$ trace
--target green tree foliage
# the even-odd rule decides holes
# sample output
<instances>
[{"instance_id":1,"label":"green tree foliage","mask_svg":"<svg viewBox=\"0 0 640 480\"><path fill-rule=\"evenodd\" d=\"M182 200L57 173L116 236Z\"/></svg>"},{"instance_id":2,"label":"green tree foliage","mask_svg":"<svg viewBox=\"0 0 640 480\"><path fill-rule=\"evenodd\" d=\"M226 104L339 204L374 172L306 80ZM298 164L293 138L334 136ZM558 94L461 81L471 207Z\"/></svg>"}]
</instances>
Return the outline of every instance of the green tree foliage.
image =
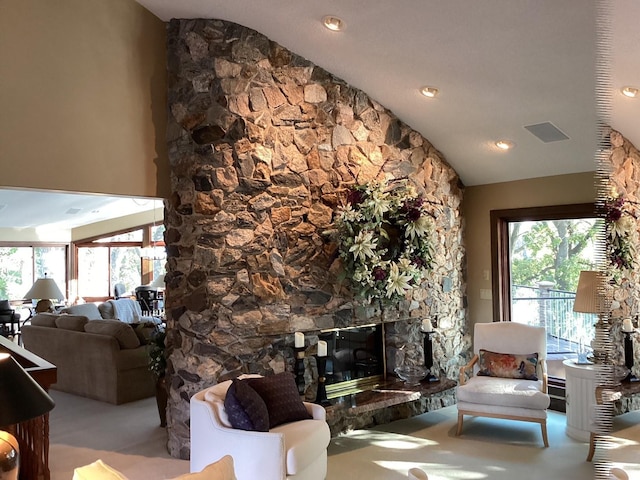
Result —
<instances>
[{"instance_id":1,"label":"green tree foliage","mask_svg":"<svg viewBox=\"0 0 640 480\"><path fill-rule=\"evenodd\" d=\"M580 271L594 268L594 248L596 235L601 225L593 219L579 219L577 220L558 220L511 223L510 235L511 280L513 285L535 286L542 281L553 282L555 290L576 291Z\"/></svg>"}]
</instances>

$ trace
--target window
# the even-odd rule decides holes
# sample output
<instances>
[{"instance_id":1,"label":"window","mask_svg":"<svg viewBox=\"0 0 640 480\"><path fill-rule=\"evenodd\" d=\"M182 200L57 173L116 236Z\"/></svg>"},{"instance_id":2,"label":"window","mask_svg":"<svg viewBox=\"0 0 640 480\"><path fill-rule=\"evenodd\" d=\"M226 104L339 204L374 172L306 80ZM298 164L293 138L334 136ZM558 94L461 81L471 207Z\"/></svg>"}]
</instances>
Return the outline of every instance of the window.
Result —
<instances>
[{"instance_id":1,"label":"window","mask_svg":"<svg viewBox=\"0 0 640 480\"><path fill-rule=\"evenodd\" d=\"M6 245L0 247L0 298L12 300L22 300L37 278L43 278L46 273L49 278L53 278L63 293L67 292L66 272L67 268L67 245L36 246Z\"/></svg>"},{"instance_id":2,"label":"window","mask_svg":"<svg viewBox=\"0 0 640 480\"><path fill-rule=\"evenodd\" d=\"M559 358L588 350L593 334L594 319L589 315L573 313L573 304L580 270L594 270L596 263L598 230L602 228L602 223L595 216L593 204L491 211L492 231L492 260L494 277L494 321L513 321L546 327L548 336L547 347L549 358Z\"/></svg>"},{"instance_id":3,"label":"window","mask_svg":"<svg viewBox=\"0 0 640 480\"><path fill-rule=\"evenodd\" d=\"M164 226L149 225L133 230L111 234L107 236L84 241L76 245L77 255L78 295L88 301L94 301L104 299L112 295L116 283L124 284L127 294L133 294L137 286L150 283L154 279L164 273L165 263L163 258L148 258L142 256L143 244L147 247L152 246L151 251L158 250L164 252Z\"/></svg>"}]
</instances>

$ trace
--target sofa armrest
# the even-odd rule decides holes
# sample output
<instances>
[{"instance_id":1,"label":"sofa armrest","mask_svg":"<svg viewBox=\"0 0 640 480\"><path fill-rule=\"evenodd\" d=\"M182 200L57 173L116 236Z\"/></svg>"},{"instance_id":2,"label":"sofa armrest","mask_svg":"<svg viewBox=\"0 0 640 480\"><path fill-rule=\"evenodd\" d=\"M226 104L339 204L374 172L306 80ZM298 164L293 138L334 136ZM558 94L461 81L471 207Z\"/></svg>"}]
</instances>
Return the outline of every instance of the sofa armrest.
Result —
<instances>
[{"instance_id":1,"label":"sofa armrest","mask_svg":"<svg viewBox=\"0 0 640 480\"><path fill-rule=\"evenodd\" d=\"M285 447L284 433L268 432L255 432L229 428L221 424L218 419L213 407L204 398L203 392L198 392L190 399L190 472L198 472L211 463L226 455L231 455L235 460L237 478L249 478L282 479L286 478Z\"/></svg>"},{"instance_id":2,"label":"sofa armrest","mask_svg":"<svg viewBox=\"0 0 640 480\"><path fill-rule=\"evenodd\" d=\"M460 385L464 385L466 382L466 371L472 369L479 359L478 355L476 353L474 356L468 364L460 368L459 383Z\"/></svg>"},{"instance_id":3,"label":"sofa armrest","mask_svg":"<svg viewBox=\"0 0 640 480\"><path fill-rule=\"evenodd\" d=\"M303 402L308 412L314 420L319 420L326 421L326 411L324 407L320 405L308 402Z\"/></svg>"},{"instance_id":4,"label":"sofa armrest","mask_svg":"<svg viewBox=\"0 0 640 480\"><path fill-rule=\"evenodd\" d=\"M544 359L540 359L540 366L542 374L542 390L540 390L544 393L548 393L548 376L547 371L546 360Z\"/></svg>"}]
</instances>

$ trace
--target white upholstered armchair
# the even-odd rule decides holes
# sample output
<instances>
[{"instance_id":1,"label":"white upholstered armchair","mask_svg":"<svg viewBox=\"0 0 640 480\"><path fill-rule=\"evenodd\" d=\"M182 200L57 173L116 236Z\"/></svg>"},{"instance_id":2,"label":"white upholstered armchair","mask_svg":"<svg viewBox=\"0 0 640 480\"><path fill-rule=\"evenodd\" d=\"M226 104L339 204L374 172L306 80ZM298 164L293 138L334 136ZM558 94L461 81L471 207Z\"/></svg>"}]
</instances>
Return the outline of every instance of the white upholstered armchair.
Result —
<instances>
[{"instance_id":1,"label":"white upholstered armchair","mask_svg":"<svg viewBox=\"0 0 640 480\"><path fill-rule=\"evenodd\" d=\"M192 395L190 402L190 439L191 443L190 460L190 470L195 473L212 462L225 455L233 457L237 480L254 480L258 479L279 480L322 480L326 477L327 467L327 449L330 439L330 432L326 420L326 412L322 406L305 402L304 405L311 418L278 425L265 432L259 431L247 431L233 428L225 409L225 398L232 381L225 381Z\"/></svg>"},{"instance_id":2,"label":"white upholstered armchair","mask_svg":"<svg viewBox=\"0 0 640 480\"><path fill-rule=\"evenodd\" d=\"M459 385L457 391L458 422L456 435L461 435L464 415L481 416L508 419L540 423L544 445L548 447L546 420L550 398L547 392L546 353L546 333L544 327L535 327L511 322L477 323L474 330L474 356L469 364L461 368ZM467 380L467 373L472 374Z\"/></svg>"}]
</instances>

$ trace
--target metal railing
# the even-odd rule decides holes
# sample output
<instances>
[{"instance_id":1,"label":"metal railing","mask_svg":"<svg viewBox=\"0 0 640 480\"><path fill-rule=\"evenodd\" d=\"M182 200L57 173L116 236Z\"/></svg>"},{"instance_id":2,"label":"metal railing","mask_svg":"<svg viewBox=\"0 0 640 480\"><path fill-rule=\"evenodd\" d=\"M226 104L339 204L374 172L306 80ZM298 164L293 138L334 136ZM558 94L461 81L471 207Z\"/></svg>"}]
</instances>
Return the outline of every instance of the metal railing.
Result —
<instances>
[{"instance_id":1,"label":"metal railing","mask_svg":"<svg viewBox=\"0 0 640 480\"><path fill-rule=\"evenodd\" d=\"M538 287L533 287L514 285L511 292L512 304L512 321L525 324L545 327L548 335L547 349L548 353L585 353L591 351L590 343L596 333L594 325L597 319L591 314L578 313L573 311L575 292L556 290L543 285Z\"/></svg>"}]
</instances>

